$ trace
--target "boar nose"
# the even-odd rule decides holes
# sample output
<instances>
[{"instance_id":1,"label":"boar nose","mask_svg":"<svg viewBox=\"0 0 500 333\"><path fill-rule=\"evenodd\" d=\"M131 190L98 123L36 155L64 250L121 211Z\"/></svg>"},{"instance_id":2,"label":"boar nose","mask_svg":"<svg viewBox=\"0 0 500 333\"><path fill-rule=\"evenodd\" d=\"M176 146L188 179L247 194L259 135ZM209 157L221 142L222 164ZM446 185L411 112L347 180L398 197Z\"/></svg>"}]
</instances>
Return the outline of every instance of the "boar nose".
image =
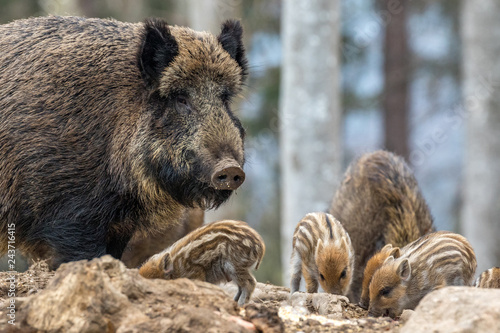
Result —
<instances>
[{"instance_id":1,"label":"boar nose","mask_svg":"<svg viewBox=\"0 0 500 333\"><path fill-rule=\"evenodd\" d=\"M244 182L245 178L245 173L236 161L232 160L223 160L217 164L216 168L211 177L211 182L215 189L220 190L235 190Z\"/></svg>"}]
</instances>

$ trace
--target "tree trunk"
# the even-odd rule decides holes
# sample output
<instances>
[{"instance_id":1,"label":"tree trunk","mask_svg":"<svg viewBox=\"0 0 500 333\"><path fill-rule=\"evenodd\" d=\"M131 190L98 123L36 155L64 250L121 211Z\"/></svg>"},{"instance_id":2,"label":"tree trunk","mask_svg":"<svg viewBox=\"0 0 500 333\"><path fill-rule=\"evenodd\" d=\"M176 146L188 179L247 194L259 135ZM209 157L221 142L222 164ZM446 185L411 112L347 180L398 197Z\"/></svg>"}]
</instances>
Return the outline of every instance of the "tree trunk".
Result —
<instances>
[{"instance_id":1,"label":"tree trunk","mask_svg":"<svg viewBox=\"0 0 500 333\"><path fill-rule=\"evenodd\" d=\"M464 191L464 202L461 220L464 234L470 241L476 253L478 264L478 273L495 265L500 265L500 183L499 179L500 171L500 94L498 94L498 85L500 81L500 19L500 3L496 0L485 0L480 2L464 1L462 11L463 62L464 94L464 102L465 112L461 116L467 120L466 149Z\"/></svg>"},{"instance_id":2,"label":"tree trunk","mask_svg":"<svg viewBox=\"0 0 500 333\"><path fill-rule=\"evenodd\" d=\"M292 238L295 226L306 213L316 211L326 211L340 179L341 167L341 100L339 79L340 71L340 0L285 0L283 4L282 29L283 56L280 103L281 177L282 203L281 226L282 260L285 283L289 283L289 267L292 244Z\"/></svg>"},{"instance_id":3,"label":"tree trunk","mask_svg":"<svg viewBox=\"0 0 500 333\"><path fill-rule=\"evenodd\" d=\"M220 28L223 21L232 18L238 18L240 13L242 1L236 0L217 1L215 0L188 0L186 2L189 25L192 29L202 31L208 31L217 36L220 32Z\"/></svg>"},{"instance_id":4,"label":"tree trunk","mask_svg":"<svg viewBox=\"0 0 500 333\"><path fill-rule=\"evenodd\" d=\"M382 0L384 10L394 9L387 12L391 14L386 29L384 45L385 52L384 67L385 79L383 100L385 132L385 148L390 151L402 156L408 160L409 156L408 141L408 95L409 55L407 43L406 20L406 8L408 4L401 5L393 9L391 6L392 0Z\"/></svg>"}]
</instances>

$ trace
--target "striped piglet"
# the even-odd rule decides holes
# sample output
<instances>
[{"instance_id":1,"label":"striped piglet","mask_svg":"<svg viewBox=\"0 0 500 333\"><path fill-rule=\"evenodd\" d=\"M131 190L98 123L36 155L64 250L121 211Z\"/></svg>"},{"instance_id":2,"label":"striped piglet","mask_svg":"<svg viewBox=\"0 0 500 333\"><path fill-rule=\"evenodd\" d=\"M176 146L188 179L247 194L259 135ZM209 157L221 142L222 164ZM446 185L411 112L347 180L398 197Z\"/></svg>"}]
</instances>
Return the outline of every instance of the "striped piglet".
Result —
<instances>
[{"instance_id":1,"label":"striped piglet","mask_svg":"<svg viewBox=\"0 0 500 333\"><path fill-rule=\"evenodd\" d=\"M250 272L252 268L257 269L265 253L265 246L261 236L244 222L229 220L224 220L207 224L193 231L173 244L164 251L153 256L143 264L139 271L141 275L147 278L160 278L167 279L186 278L200 280L216 284L222 282L234 281L239 288L234 300L241 306L249 300L256 284L255 279Z\"/></svg>"},{"instance_id":2,"label":"striped piglet","mask_svg":"<svg viewBox=\"0 0 500 333\"><path fill-rule=\"evenodd\" d=\"M345 295L349 292L354 266L354 251L349 236L340 223L332 215L324 213L309 213L297 224L293 237L291 293L299 290L301 275L305 277L307 292L314 293L318 291L318 281L324 291L329 293Z\"/></svg>"},{"instance_id":3,"label":"striped piglet","mask_svg":"<svg viewBox=\"0 0 500 333\"><path fill-rule=\"evenodd\" d=\"M475 255L471 246L463 236L453 233L444 231L440 231L426 235L411 243L401 249L399 258L389 256L382 265L374 274L369 287L370 300L369 307L369 315L374 316L388 315L392 317L399 316L404 309L414 309L425 295L434 290L447 286L472 285L477 264Z\"/></svg>"},{"instance_id":4,"label":"striped piglet","mask_svg":"<svg viewBox=\"0 0 500 333\"><path fill-rule=\"evenodd\" d=\"M500 288L500 267L493 267L483 272L477 279L475 283L475 286L481 288Z\"/></svg>"},{"instance_id":5,"label":"striped piglet","mask_svg":"<svg viewBox=\"0 0 500 333\"><path fill-rule=\"evenodd\" d=\"M368 261L364 270L363 277L361 297L358 305L364 309L368 309L369 303L369 288L373 275L383 264L388 257L392 256L397 259L400 255L400 247L393 247L392 244L387 244L378 252L372 257Z\"/></svg>"}]
</instances>

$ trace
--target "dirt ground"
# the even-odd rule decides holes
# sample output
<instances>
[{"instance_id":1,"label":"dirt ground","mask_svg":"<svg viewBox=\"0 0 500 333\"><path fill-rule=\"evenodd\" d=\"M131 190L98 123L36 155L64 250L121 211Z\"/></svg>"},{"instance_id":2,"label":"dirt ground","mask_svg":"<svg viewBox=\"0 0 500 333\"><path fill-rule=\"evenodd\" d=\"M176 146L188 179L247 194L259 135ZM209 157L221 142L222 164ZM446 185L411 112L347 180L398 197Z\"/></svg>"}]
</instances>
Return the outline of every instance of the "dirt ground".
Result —
<instances>
[{"instance_id":1,"label":"dirt ground","mask_svg":"<svg viewBox=\"0 0 500 333\"><path fill-rule=\"evenodd\" d=\"M303 319L298 321L292 321L284 318L285 328L285 332L369 332L399 332L399 322L393 320L389 318L370 318L366 316L366 311L355 305L348 303L343 310L343 316L339 319L329 319L319 315L313 316L309 319Z\"/></svg>"},{"instance_id":2,"label":"dirt ground","mask_svg":"<svg viewBox=\"0 0 500 333\"><path fill-rule=\"evenodd\" d=\"M30 266L28 270L22 273L16 273L17 280L16 293L16 297L25 297L36 293L44 289L55 273L53 271L49 271L48 265L43 261L38 261ZM0 304L7 300L10 282L10 278L13 274L9 272L0 272Z\"/></svg>"},{"instance_id":3,"label":"dirt ground","mask_svg":"<svg viewBox=\"0 0 500 333\"><path fill-rule=\"evenodd\" d=\"M373 318L367 316L367 311L356 305L348 302L347 298L343 297L339 297L334 307L320 309L323 306L317 304L322 302L314 302L319 298L323 298L327 303L330 298L332 305L337 296L324 294L324 295L300 293L299 297L303 300L302 306L296 306L301 303L290 301L289 289L284 287L278 286L258 284L251 301L245 308L248 315L248 307L257 306L268 309L265 311L261 311L262 315L278 313L279 317L284 325L284 332L390 332L399 332L400 322L387 317L381 318ZM222 287L227 291L228 288Z\"/></svg>"},{"instance_id":4,"label":"dirt ground","mask_svg":"<svg viewBox=\"0 0 500 333\"><path fill-rule=\"evenodd\" d=\"M297 306L289 301L289 289L282 287L259 283L250 303L240 310L239 314L241 318L252 323L258 331L263 332L399 332L400 322L387 318L369 318L365 310L356 305L349 303L346 298L342 297L333 302L329 302L330 295L306 294L298 295L298 301L302 306ZM17 274L18 283L16 290L16 297L25 297L39 292L44 289L47 284L54 275L54 272L50 272L45 262L39 262L32 265L28 271ZM6 304L9 287L9 272L0 272L0 304ZM327 303L334 304L335 308L322 311L318 310L318 305L312 304L318 299L322 299L326 306L331 306ZM222 287L228 296L232 296L236 289L231 284ZM313 299L310 295L318 297Z\"/></svg>"}]
</instances>

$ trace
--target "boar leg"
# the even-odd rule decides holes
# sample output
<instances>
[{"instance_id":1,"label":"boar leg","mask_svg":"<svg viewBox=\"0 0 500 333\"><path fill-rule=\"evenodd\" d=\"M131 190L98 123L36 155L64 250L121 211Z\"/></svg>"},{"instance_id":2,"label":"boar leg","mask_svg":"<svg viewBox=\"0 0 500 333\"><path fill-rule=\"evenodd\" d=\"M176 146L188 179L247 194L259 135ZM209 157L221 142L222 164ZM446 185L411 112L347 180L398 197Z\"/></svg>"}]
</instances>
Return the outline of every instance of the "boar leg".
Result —
<instances>
[{"instance_id":1,"label":"boar leg","mask_svg":"<svg viewBox=\"0 0 500 333\"><path fill-rule=\"evenodd\" d=\"M89 260L106 254L106 250L104 232L100 233L92 224L86 225L83 223L76 223L72 221L62 220L52 222L53 228L42 230L36 237L42 239L53 249L52 253L53 257L49 265L51 269L55 270L63 263L87 259Z\"/></svg>"},{"instance_id":2,"label":"boar leg","mask_svg":"<svg viewBox=\"0 0 500 333\"><path fill-rule=\"evenodd\" d=\"M124 251L133 234L134 233L129 233L131 234L123 235L115 235L108 237L108 239L106 243L106 253L109 254L115 258L120 260L122 256Z\"/></svg>"}]
</instances>

